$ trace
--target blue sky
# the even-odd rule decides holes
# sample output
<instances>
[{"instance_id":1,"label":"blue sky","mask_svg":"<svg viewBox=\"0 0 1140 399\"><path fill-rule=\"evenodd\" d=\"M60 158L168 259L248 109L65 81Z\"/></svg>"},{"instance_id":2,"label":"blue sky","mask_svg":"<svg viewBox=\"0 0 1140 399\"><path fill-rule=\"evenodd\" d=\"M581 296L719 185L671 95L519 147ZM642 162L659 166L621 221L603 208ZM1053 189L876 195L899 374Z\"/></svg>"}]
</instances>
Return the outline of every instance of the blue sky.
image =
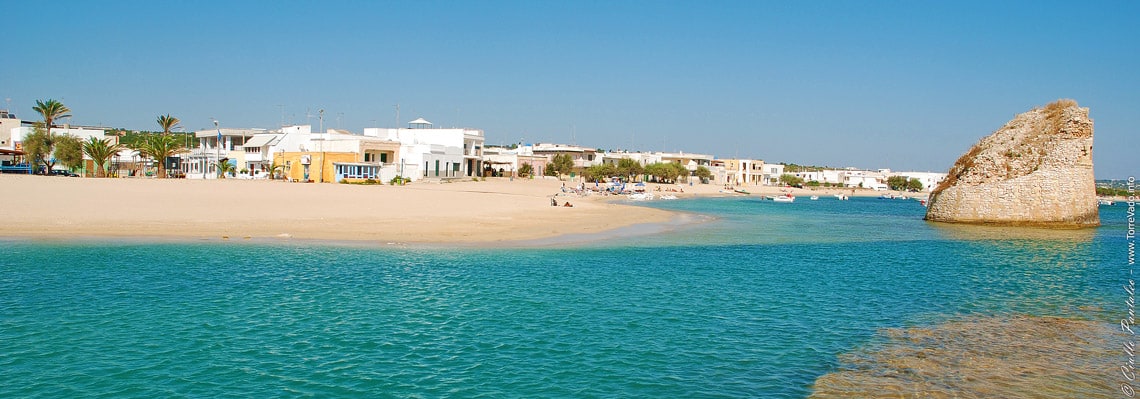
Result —
<instances>
[{"instance_id":1,"label":"blue sky","mask_svg":"<svg viewBox=\"0 0 1140 399\"><path fill-rule=\"evenodd\" d=\"M1140 118L1140 2L937 2L771 1L719 2L613 1L424 1L404 2L346 1L220 2L204 1L25 1L5 3L4 60L0 65L0 95L21 118L34 119L34 100L54 98L72 108L73 123L156 130L156 116L168 113L180 118L188 131L211 127L211 116L226 126L276 128L281 122L318 124L317 109L325 109L324 126L352 130L395 124L395 105L399 103L401 124L421 116L441 126L484 128L488 144L560 142L610 149L684 151L779 162L903 170L945 171L961 153L1017 114L1060 98L1072 98L1090 109L1096 124L1094 159L1098 178L1122 178L1136 173Z\"/></svg>"}]
</instances>

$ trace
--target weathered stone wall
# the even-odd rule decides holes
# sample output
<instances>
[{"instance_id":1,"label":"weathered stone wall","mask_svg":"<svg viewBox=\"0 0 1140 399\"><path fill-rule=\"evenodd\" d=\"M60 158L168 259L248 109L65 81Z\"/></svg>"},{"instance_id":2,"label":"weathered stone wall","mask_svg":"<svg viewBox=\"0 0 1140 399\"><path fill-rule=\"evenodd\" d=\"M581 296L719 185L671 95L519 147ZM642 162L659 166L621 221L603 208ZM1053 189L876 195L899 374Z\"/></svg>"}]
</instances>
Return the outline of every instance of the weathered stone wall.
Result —
<instances>
[{"instance_id":1,"label":"weathered stone wall","mask_svg":"<svg viewBox=\"0 0 1140 399\"><path fill-rule=\"evenodd\" d=\"M1080 108L1072 100L1062 100L1019 115L993 134L983 139L954 164L945 182L933 191L926 217L928 221L1066 227L1099 226L1099 220L1092 161L1093 124L1086 108Z\"/></svg>"}]
</instances>

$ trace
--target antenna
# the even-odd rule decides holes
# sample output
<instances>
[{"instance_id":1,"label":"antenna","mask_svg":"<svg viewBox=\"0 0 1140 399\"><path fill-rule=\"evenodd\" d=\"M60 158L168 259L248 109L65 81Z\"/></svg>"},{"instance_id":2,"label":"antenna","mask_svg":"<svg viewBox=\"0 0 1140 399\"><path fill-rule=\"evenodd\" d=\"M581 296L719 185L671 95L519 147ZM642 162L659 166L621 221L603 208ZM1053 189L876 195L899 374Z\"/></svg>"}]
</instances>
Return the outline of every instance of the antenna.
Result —
<instances>
[{"instance_id":1,"label":"antenna","mask_svg":"<svg viewBox=\"0 0 1140 399\"><path fill-rule=\"evenodd\" d=\"M320 126L319 130L322 134L324 132L323 125L323 117L325 112L324 109L319 109L318 114L319 112L319 118Z\"/></svg>"},{"instance_id":2,"label":"antenna","mask_svg":"<svg viewBox=\"0 0 1140 399\"><path fill-rule=\"evenodd\" d=\"M400 111L400 106L398 102L396 105L395 103L395 124L394 128L399 129L400 124L399 119L400 119L399 115Z\"/></svg>"},{"instance_id":3,"label":"antenna","mask_svg":"<svg viewBox=\"0 0 1140 399\"><path fill-rule=\"evenodd\" d=\"M285 125L285 116L284 105L278 103L277 107L279 107L281 111L281 125L279 126L284 127Z\"/></svg>"}]
</instances>

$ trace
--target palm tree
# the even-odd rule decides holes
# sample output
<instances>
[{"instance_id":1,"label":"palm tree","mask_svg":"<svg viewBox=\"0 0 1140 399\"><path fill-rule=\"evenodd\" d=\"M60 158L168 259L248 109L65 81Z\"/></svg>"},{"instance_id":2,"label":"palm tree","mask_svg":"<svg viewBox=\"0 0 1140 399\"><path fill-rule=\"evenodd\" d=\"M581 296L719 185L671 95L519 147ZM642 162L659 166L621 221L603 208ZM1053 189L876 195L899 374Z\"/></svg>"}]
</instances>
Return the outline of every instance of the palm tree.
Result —
<instances>
[{"instance_id":1,"label":"palm tree","mask_svg":"<svg viewBox=\"0 0 1140 399\"><path fill-rule=\"evenodd\" d=\"M236 166L227 161L229 160L224 158L217 163L220 178L225 178L225 174L235 172Z\"/></svg>"},{"instance_id":2,"label":"palm tree","mask_svg":"<svg viewBox=\"0 0 1140 399\"><path fill-rule=\"evenodd\" d=\"M61 103L53 99L49 99L45 101L37 100L33 109L41 115L43 119L44 129L50 134L53 122L57 119L70 117L70 109Z\"/></svg>"},{"instance_id":3,"label":"palm tree","mask_svg":"<svg viewBox=\"0 0 1140 399\"><path fill-rule=\"evenodd\" d=\"M84 153L92 159L96 167L95 177L105 177L105 166L118 152L123 146L117 143L112 143L111 139L98 139L92 136L88 141L84 142L82 148Z\"/></svg>"},{"instance_id":4,"label":"palm tree","mask_svg":"<svg viewBox=\"0 0 1140 399\"><path fill-rule=\"evenodd\" d=\"M51 132L53 121L60 118L70 117L70 109L65 106L61 103L53 99L49 99L45 101L37 100L33 109L42 116L43 132L43 136L35 136L36 140L25 140L29 143L35 142L40 147L36 158L45 164L45 174L49 172L54 165L54 161L48 162L54 150L56 136Z\"/></svg>"},{"instance_id":5,"label":"palm tree","mask_svg":"<svg viewBox=\"0 0 1140 399\"><path fill-rule=\"evenodd\" d=\"M284 174L285 166L274 161L270 168L270 179L275 180L279 178L283 178Z\"/></svg>"},{"instance_id":6,"label":"palm tree","mask_svg":"<svg viewBox=\"0 0 1140 399\"><path fill-rule=\"evenodd\" d=\"M155 160L157 165L157 178L165 178L165 162L166 158L182 153L186 151L180 139L176 137L165 135L148 135L134 145L134 149L139 151L140 155Z\"/></svg>"},{"instance_id":7,"label":"palm tree","mask_svg":"<svg viewBox=\"0 0 1140 399\"><path fill-rule=\"evenodd\" d=\"M168 114L166 115L162 115L157 118L157 122L163 130L163 135L169 135L171 129L178 125L181 120Z\"/></svg>"}]
</instances>

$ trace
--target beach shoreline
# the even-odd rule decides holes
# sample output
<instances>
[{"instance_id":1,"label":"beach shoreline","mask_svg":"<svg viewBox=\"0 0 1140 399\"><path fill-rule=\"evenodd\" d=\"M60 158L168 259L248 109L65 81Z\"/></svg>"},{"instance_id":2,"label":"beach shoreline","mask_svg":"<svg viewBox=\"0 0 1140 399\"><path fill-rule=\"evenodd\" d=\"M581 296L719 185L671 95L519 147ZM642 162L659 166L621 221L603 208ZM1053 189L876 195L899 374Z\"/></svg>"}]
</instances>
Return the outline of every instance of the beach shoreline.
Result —
<instances>
[{"instance_id":1,"label":"beach shoreline","mask_svg":"<svg viewBox=\"0 0 1140 399\"><path fill-rule=\"evenodd\" d=\"M446 183L418 182L404 186L288 183L280 181L230 179L212 180L113 178L107 179L12 175L0 175L0 184L11 197L0 213L0 237L11 239L98 239L197 241L324 241L390 245L553 245L588 241L618 233L634 235L647 234L680 227L677 213L628 203L623 195L574 194L584 184L579 180L491 178L479 181L463 180ZM704 196L739 196L717 185L663 185L649 183L645 191L685 198ZM746 186L751 195L829 195L852 190L813 190L764 186ZM879 194L856 189L856 195ZM550 206L553 198L560 206Z\"/></svg>"}]
</instances>

